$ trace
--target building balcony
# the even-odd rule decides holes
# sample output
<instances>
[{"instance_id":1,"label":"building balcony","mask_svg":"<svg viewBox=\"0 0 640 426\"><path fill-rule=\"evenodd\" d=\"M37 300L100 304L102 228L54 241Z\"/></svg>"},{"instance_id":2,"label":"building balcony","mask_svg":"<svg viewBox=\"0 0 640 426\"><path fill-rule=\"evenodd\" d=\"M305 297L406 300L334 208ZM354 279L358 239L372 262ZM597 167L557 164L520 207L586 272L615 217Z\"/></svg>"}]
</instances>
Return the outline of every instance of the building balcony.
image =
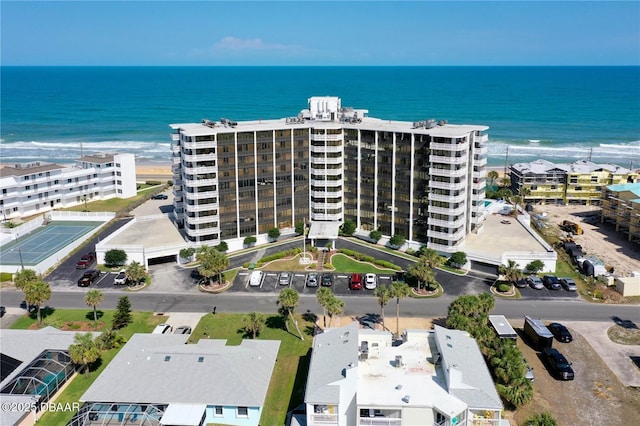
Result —
<instances>
[{"instance_id":1,"label":"building balcony","mask_svg":"<svg viewBox=\"0 0 640 426\"><path fill-rule=\"evenodd\" d=\"M180 134L178 133L172 133L170 134L172 142L180 142Z\"/></svg>"},{"instance_id":2,"label":"building balcony","mask_svg":"<svg viewBox=\"0 0 640 426\"><path fill-rule=\"evenodd\" d=\"M172 144L172 152L174 155L179 154L180 154L181 150L181 146L178 144Z\"/></svg>"},{"instance_id":3,"label":"building balcony","mask_svg":"<svg viewBox=\"0 0 640 426\"><path fill-rule=\"evenodd\" d=\"M193 237L199 237L214 234L219 234L220 232L220 227L214 228L194 229L190 229L186 227L185 228L185 232L189 235Z\"/></svg>"},{"instance_id":4,"label":"building balcony","mask_svg":"<svg viewBox=\"0 0 640 426\"><path fill-rule=\"evenodd\" d=\"M317 134L311 133L310 138L311 141L341 141L343 138L342 134Z\"/></svg>"},{"instance_id":5,"label":"building balcony","mask_svg":"<svg viewBox=\"0 0 640 426\"><path fill-rule=\"evenodd\" d=\"M323 198L323 197L330 198L342 198L343 196L343 191L327 191L315 190L310 192L312 197Z\"/></svg>"},{"instance_id":6,"label":"building balcony","mask_svg":"<svg viewBox=\"0 0 640 426\"><path fill-rule=\"evenodd\" d=\"M329 425L338 425L338 414L311 414L310 417L310 422L309 426L316 425L328 426Z\"/></svg>"},{"instance_id":7,"label":"building balcony","mask_svg":"<svg viewBox=\"0 0 640 426\"><path fill-rule=\"evenodd\" d=\"M189 186L196 187L204 186L209 185L214 185L218 183L218 179L194 179L190 180L185 181Z\"/></svg>"},{"instance_id":8,"label":"building balcony","mask_svg":"<svg viewBox=\"0 0 640 426\"><path fill-rule=\"evenodd\" d=\"M430 212L429 213L449 215L450 216L457 216L464 213L465 211L465 206L464 204L457 207L446 208L444 207L429 206L428 211Z\"/></svg>"},{"instance_id":9,"label":"building balcony","mask_svg":"<svg viewBox=\"0 0 640 426\"><path fill-rule=\"evenodd\" d=\"M472 188L475 189L481 189L486 187L486 179L479 179L478 182L474 182L472 185Z\"/></svg>"},{"instance_id":10,"label":"building balcony","mask_svg":"<svg viewBox=\"0 0 640 426\"><path fill-rule=\"evenodd\" d=\"M219 209L219 203L213 203L199 204L191 205L184 203L183 202L185 210L185 211L192 212L208 211L210 210Z\"/></svg>"},{"instance_id":11,"label":"building balcony","mask_svg":"<svg viewBox=\"0 0 640 426\"><path fill-rule=\"evenodd\" d=\"M339 157L312 157L311 160L311 168L313 169L315 168L315 164L319 164L323 165L328 164L342 164L343 162L343 157L341 156Z\"/></svg>"},{"instance_id":12,"label":"building balcony","mask_svg":"<svg viewBox=\"0 0 640 426\"><path fill-rule=\"evenodd\" d=\"M218 192L216 191L208 191L204 192L185 192L184 195L187 200L196 200L209 198L213 198L218 196Z\"/></svg>"},{"instance_id":13,"label":"building balcony","mask_svg":"<svg viewBox=\"0 0 640 426\"><path fill-rule=\"evenodd\" d=\"M314 153L341 153L344 147L340 146L327 146L323 145L321 146L317 146L311 145L311 152Z\"/></svg>"},{"instance_id":14,"label":"building balcony","mask_svg":"<svg viewBox=\"0 0 640 426\"><path fill-rule=\"evenodd\" d=\"M447 182L435 181L431 180L427 185L431 188L437 189L454 190L460 190L466 188L467 184L465 180L458 182Z\"/></svg>"},{"instance_id":15,"label":"building balcony","mask_svg":"<svg viewBox=\"0 0 640 426\"><path fill-rule=\"evenodd\" d=\"M185 165L185 171L188 171L189 174L203 174L214 173L218 173L218 166L216 165L217 166L197 167L186 167Z\"/></svg>"},{"instance_id":16,"label":"building balcony","mask_svg":"<svg viewBox=\"0 0 640 426\"><path fill-rule=\"evenodd\" d=\"M487 155L488 153L488 146L485 144L480 144L480 146L475 148L475 153L478 155Z\"/></svg>"},{"instance_id":17,"label":"building balcony","mask_svg":"<svg viewBox=\"0 0 640 426\"><path fill-rule=\"evenodd\" d=\"M440 201L454 203L458 203L464 201L466 198L466 192L465 194L464 192L457 195L446 195L430 193L428 195L428 200L435 201Z\"/></svg>"},{"instance_id":18,"label":"building balcony","mask_svg":"<svg viewBox=\"0 0 640 426\"><path fill-rule=\"evenodd\" d=\"M339 187L343 185L343 179L333 180L329 180L311 179L310 181L311 185L319 187L329 187L334 188Z\"/></svg>"},{"instance_id":19,"label":"building balcony","mask_svg":"<svg viewBox=\"0 0 640 426\"><path fill-rule=\"evenodd\" d=\"M358 423L362 426L398 426L402 425L402 418L374 417L360 417L360 422Z\"/></svg>"},{"instance_id":20,"label":"building balcony","mask_svg":"<svg viewBox=\"0 0 640 426\"><path fill-rule=\"evenodd\" d=\"M446 169L442 169L430 167L429 172L430 175L446 177L460 177L466 175L468 168L461 168L456 170Z\"/></svg>"},{"instance_id":21,"label":"building balcony","mask_svg":"<svg viewBox=\"0 0 640 426\"><path fill-rule=\"evenodd\" d=\"M478 158L473 161L474 166L480 167L488 165L487 164L487 157L486 155Z\"/></svg>"},{"instance_id":22,"label":"building balcony","mask_svg":"<svg viewBox=\"0 0 640 426\"><path fill-rule=\"evenodd\" d=\"M187 149L206 148L216 148L217 146L217 142L215 141L201 141L197 142L193 141L189 142L185 141L182 141L182 146Z\"/></svg>"},{"instance_id":23,"label":"building balcony","mask_svg":"<svg viewBox=\"0 0 640 426\"><path fill-rule=\"evenodd\" d=\"M466 142L462 143L438 143L434 142L429 144L429 148L433 150L437 150L458 151L463 151L468 149L470 145Z\"/></svg>"},{"instance_id":24,"label":"building balcony","mask_svg":"<svg viewBox=\"0 0 640 426\"><path fill-rule=\"evenodd\" d=\"M179 161L176 163L172 164L171 170L173 174L177 174L180 173L182 167L181 166L180 162ZM175 159L174 160L175 162Z\"/></svg>"},{"instance_id":25,"label":"building balcony","mask_svg":"<svg viewBox=\"0 0 640 426\"><path fill-rule=\"evenodd\" d=\"M311 219L313 220L326 221L340 221L342 218L342 213L336 214L327 214L315 213L311 213Z\"/></svg>"},{"instance_id":26,"label":"building balcony","mask_svg":"<svg viewBox=\"0 0 640 426\"><path fill-rule=\"evenodd\" d=\"M428 219L427 223L430 225L450 228L453 229L457 228L464 225L465 221L465 217L461 217L457 219L452 221L432 218L428 218Z\"/></svg>"},{"instance_id":27,"label":"building balcony","mask_svg":"<svg viewBox=\"0 0 640 426\"><path fill-rule=\"evenodd\" d=\"M427 232L427 236L429 237L441 239L451 241L458 241L464 238L465 234L464 229L458 231L453 233L444 232L429 230Z\"/></svg>"},{"instance_id":28,"label":"building balcony","mask_svg":"<svg viewBox=\"0 0 640 426\"><path fill-rule=\"evenodd\" d=\"M437 251L448 253L453 253L457 251L461 251L464 246L464 245L465 244L461 243L450 245L446 245L434 243L430 243L429 242L428 247Z\"/></svg>"},{"instance_id":29,"label":"building balcony","mask_svg":"<svg viewBox=\"0 0 640 426\"><path fill-rule=\"evenodd\" d=\"M208 154L183 154L182 157L185 161L193 162L200 161L216 161L217 159L217 154L215 153L212 153Z\"/></svg>"},{"instance_id":30,"label":"building balcony","mask_svg":"<svg viewBox=\"0 0 640 426\"><path fill-rule=\"evenodd\" d=\"M315 202L311 201L310 204L311 209L321 209L330 210L341 209L342 205L342 201L336 202L337 203L326 202L328 203L320 202Z\"/></svg>"},{"instance_id":31,"label":"building balcony","mask_svg":"<svg viewBox=\"0 0 640 426\"><path fill-rule=\"evenodd\" d=\"M219 222L219 216L215 215L210 215L212 216L192 217L185 216L185 222L189 224L199 224L206 223ZM219 225L215 227L209 229L219 229Z\"/></svg>"},{"instance_id":32,"label":"building balcony","mask_svg":"<svg viewBox=\"0 0 640 426\"><path fill-rule=\"evenodd\" d=\"M454 156L452 157L448 156L430 155L428 160L432 163L455 164L466 164L467 160L467 156Z\"/></svg>"},{"instance_id":33,"label":"building balcony","mask_svg":"<svg viewBox=\"0 0 640 426\"><path fill-rule=\"evenodd\" d=\"M477 136L474 136L473 139L474 143L486 144L489 140L489 138L488 134L481 134Z\"/></svg>"}]
</instances>

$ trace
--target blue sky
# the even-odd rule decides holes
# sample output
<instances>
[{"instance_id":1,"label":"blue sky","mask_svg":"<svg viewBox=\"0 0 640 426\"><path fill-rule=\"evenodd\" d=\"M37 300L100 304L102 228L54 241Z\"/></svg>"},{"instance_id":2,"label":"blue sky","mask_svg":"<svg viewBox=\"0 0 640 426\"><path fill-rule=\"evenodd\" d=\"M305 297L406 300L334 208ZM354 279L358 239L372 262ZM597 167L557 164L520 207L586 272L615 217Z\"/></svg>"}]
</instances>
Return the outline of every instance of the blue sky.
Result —
<instances>
[{"instance_id":1,"label":"blue sky","mask_svg":"<svg viewBox=\"0 0 640 426\"><path fill-rule=\"evenodd\" d=\"M548 1L456 2L414 1L410 2L330 1L199 1L110 1L41 2L3 0L1 6L1 59L3 65L640 65L640 1L578 1L564 2Z\"/></svg>"}]
</instances>

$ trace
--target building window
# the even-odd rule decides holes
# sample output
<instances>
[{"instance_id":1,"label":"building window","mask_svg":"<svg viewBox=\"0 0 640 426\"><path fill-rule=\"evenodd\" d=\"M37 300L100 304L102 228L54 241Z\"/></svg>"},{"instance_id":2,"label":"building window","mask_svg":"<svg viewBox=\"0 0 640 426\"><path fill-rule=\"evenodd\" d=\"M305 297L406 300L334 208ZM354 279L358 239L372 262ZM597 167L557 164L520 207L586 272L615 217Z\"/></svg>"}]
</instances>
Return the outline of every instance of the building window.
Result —
<instances>
[{"instance_id":1,"label":"building window","mask_svg":"<svg viewBox=\"0 0 640 426\"><path fill-rule=\"evenodd\" d=\"M597 183L598 181L598 176L591 176L591 182L593 183Z\"/></svg>"},{"instance_id":2,"label":"building window","mask_svg":"<svg viewBox=\"0 0 640 426\"><path fill-rule=\"evenodd\" d=\"M237 407L237 417L249 418L248 417L248 407Z\"/></svg>"},{"instance_id":3,"label":"building window","mask_svg":"<svg viewBox=\"0 0 640 426\"><path fill-rule=\"evenodd\" d=\"M215 406L214 409L214 416L217 417L223 417L223 407L221 406Z\"/></svg>"}]
</instances>

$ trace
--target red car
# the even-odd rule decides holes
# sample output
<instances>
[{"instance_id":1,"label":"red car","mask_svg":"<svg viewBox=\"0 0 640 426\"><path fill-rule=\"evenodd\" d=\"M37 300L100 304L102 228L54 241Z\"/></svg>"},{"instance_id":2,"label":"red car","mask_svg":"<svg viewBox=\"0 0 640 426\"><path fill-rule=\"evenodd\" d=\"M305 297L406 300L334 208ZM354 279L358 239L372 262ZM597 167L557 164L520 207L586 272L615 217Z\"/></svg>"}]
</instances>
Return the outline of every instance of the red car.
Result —
<instances>
[{"instance_id":1,"label":"red car","mask_svg":"<svg viewBox=\"0 0 640 426\"><path fill-rule=\"evenodd\" d=\"M349 288L352 290L358 290L362 289L362 278L361 274L356 273L351 275L349 284Z\"/></svg>"},{"instance_id":2,"label":"red car","mask_svg":"<svg viewBox=\"0 0 640 426\"><path fill-rule=\"evenodd\" d=\"M84 255L81 258L76 264L76 269L85 269L89 267L95 260L95 254L96 253L92 252Z\"/></svg>"}]
</instances>

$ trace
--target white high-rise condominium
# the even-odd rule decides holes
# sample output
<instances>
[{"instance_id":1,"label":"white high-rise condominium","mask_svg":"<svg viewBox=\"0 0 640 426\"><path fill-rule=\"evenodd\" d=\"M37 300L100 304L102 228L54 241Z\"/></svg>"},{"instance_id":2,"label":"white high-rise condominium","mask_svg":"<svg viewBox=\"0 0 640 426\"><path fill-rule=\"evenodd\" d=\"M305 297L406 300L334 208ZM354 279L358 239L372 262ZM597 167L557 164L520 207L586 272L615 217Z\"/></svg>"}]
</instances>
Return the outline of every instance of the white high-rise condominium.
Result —
<instances>
[{"instance_id":1,"label":"white high-rise condominium","mask_svg":"<svg viewBox=\"0 0 640 426\"><path fill-rule=\"evenodd\" d=\"M392 121L369 117L367 110L342 107L339 97L310 97L307 108L295 117L237 122L225 119L216 122L204 120L200 123L172 124L174 189L176 214L191 241L212 243L267 233L272 228L289 229L299 222L311 223L315 238L331 240L337 233L337 227L346 220L352 220L361 231L379 230L384 236L401 235L409 242L424 243L436 250L450 253L460 250L466 236L482 227L487 157L487 125L451 125L444 121L427 120L416 122Z\"/></svg>"}]
</instances>

